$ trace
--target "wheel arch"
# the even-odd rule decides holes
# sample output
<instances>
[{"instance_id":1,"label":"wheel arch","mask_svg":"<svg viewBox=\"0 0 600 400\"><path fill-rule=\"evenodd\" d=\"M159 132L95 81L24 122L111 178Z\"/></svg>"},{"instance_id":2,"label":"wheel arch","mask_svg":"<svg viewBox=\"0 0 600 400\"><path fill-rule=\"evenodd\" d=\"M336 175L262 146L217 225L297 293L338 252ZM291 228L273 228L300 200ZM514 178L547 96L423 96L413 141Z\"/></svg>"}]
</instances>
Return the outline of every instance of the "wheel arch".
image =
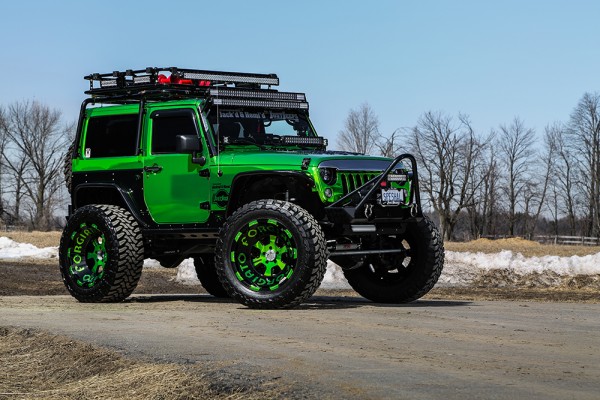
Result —
<instances>
[{"instance_id":1,"label":"wheel arch","mask_svg":"<svg viewBox=\"0 0 600 400\"><path fill-rule=\"evenodd\" d=\"M72 204L73 210L89 204L104 204L118 206L123 208L129 211L141 226L146 225L139 208L134 199L130 197L126 191L115 183L88 183L79 185L73 189Z\"/></svg>"},{"instance_id":2,"label":"wheel arch","mask_svg":"<svg viewBox=\"0 0 600 400\"><path fill-rule=\"evenodd\" d=\"M295 171L255 171L239 174L233 179L227 210L228 217L240 207L252 201L263 199L272 199L289 201L302 207L311 213L315 218L320 219L324 213L324 208L317 194L313 192L314 182L310 177L303 173Z\"/></svg>"}]
</instances>

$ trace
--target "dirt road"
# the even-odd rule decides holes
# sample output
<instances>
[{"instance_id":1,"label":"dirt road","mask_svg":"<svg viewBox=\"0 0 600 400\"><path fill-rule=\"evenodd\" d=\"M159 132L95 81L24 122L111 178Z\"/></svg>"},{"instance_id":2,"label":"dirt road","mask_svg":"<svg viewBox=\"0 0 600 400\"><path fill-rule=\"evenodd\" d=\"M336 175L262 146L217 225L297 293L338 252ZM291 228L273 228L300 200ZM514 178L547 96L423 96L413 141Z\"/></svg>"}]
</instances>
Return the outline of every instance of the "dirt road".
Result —
<instances>
[{"instance_id":1,"label":"dirt road","mask_svg":"<svg viewBox=\"0 0 600 400\"><path fill-rule=\"evenodd\" d=\"M516 302L420 301L406 306L384 306L349 297L317 297L298 309L283 311L261 311L246 309L235 303L218 301L206 295L138 295L121 304L81 304L67 296L30 297L26 296L0 297L0 324L39 328L111 348L132 356L158 361L185 363L217 362L232 376L257 375L268 381L298 388L297 397L426 399L513 398L597 399L600 388L600 304Z\"/></svg>"}]
</instances>

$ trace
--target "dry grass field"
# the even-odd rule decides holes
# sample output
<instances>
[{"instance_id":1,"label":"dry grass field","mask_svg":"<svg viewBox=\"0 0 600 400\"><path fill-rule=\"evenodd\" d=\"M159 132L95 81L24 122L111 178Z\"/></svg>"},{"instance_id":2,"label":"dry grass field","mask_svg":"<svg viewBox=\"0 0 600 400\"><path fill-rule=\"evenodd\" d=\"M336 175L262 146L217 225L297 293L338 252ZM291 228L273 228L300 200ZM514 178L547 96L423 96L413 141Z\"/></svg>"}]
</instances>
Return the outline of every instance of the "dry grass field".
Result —
<instances>
[{"instance_id":1,"label":"dry grass field","mask_svg":"<svg viewBox=\"0 0 600 400\"><path fill-rule=\"evenodd\" d=\"M496 240L480 239L468 242L446 242L444 245L446 250L452 251L467 252L496 253L505 250L509 250L515 253L520 253L527 257L539 257L549 255L566 257L575 255L580 256L595 254L600 252L600 246L587 246L557 245L541 244L537 242L526 240L519 238L512 238L508 239L500 239Z\"/></svg>"},{"instance_id":2,"label":"dry grass field","mask_svg":"<svg viewBox=\"0 0 600 400\"><path fill-rule=\"evenodd\" d=\"M259 379L249 382L247 387L234 386L219 378L218 365L208 367L196 364L188 365L148 362L127 358L116 352L64 337L33 330L0 326L0 399L124 399L247 399L251 400L277 397L277 393Z\"/></svg>"},{"instance_id":3,"label":"dry grass field","mask_svg":"<svg viewBox=\"0 0 600 400\"><path fill-rule=\"evenodd\" d=\"M58 246L60 241L61 232L55 231L44 232L36 231L29 232L25 231L0 231L0 237L4 236L8 238L17 242L25 243L29 243L41 248L45 247L49 247Z\"/></svg>"}]
</instances>

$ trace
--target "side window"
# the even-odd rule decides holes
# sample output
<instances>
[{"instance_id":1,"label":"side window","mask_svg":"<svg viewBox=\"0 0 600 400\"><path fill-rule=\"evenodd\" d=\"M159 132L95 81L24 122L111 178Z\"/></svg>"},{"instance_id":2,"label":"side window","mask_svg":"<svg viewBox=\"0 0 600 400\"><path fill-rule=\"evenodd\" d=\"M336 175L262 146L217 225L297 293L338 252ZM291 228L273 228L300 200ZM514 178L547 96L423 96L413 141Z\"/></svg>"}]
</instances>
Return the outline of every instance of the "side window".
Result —
<instances>
[{"instance_id":1,"label":"side window","mask_svg":"<svg viewBox=\"0 0 600 400\"><path fill-rule=\"evenodd\" d=\"M151 115L152 121L152 141L151 148L152 154L176 153L176 136L181 135L198 135L197 127L193 112L192 110L169 110L167 111L159 111L155 112Z\"/></svg>"},{"instance_id":2,"label":"side window","mask_svg":"<svg viewBox=\"0 0 600 400\"><path fill-rule=\"evenodd\" d=\"M130 115L108 116L91 117L88 121L84 149L84 158L93 158L129 156L136 155L137 146L136 142L137 136L137 132L138 114L132 114Z\"/></svg>"}]
</instances>

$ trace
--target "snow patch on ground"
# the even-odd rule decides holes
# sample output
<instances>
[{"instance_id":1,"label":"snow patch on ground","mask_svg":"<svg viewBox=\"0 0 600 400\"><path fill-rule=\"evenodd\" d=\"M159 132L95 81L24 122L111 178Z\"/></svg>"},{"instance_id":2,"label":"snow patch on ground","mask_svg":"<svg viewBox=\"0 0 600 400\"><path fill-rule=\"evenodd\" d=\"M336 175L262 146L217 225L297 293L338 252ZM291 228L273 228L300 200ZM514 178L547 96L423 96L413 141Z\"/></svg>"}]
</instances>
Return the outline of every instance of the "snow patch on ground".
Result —
<instances>
[{"instance_id":1,"label":"snow patch on ground","mask_svg":"<svg viewBox=\"0 0 600 400\"><path fill-rule=\"evenodd\" d=\"M521 254L507 251L492 254L446 251L444 270L438 282L438 286L468 286L475 285L502 286L510 284L546 287L562 284L567 280L574 277L587 276L600 277L600 253L584 256L561 257L555 256L533 257L525 257ZM39 259L58 258L58 247L39 248L30 244L16 242L6 237L0 237L0 259L15 259L22 258ZM328 289L349 289L350 287L344 277L341 268L329 260L328 267L321 287ZM199 285L192 258L184 260L178 267L176 281L184 284ZM144 263L144 268L162 268L157 260L147 259Z\"/></svg>"},{"instance_id":2,"label":"snow patch on ground","mask_svg":"<svg viewBox=\"0 0 600 400\"><path fill-rule=\"evenodd\" d=\"M7 259L30 258L37 259L58 258L58 247L51 247L39 248L30 244L16 242L6 237L0 237L0 259Z\"/></svg>"},{"instance_id":3,"label":"snow patch on ground","mask_svg":"<svg viewBox=\"0 0 600 400\"><path fill-rule=\"evenodd\" d=\"M564 280L564 278L586 275L600 275L600 253L584 256L561 257L557 256L525 257L520 253L514 253L510 250L492 254L446 251L445 266L438 284L445 286L469 286L476 283L488 283L496 286L501 285L501 281L515 284L526 283L530 286L549 286Z\"/></svg>"}]
</instances>

